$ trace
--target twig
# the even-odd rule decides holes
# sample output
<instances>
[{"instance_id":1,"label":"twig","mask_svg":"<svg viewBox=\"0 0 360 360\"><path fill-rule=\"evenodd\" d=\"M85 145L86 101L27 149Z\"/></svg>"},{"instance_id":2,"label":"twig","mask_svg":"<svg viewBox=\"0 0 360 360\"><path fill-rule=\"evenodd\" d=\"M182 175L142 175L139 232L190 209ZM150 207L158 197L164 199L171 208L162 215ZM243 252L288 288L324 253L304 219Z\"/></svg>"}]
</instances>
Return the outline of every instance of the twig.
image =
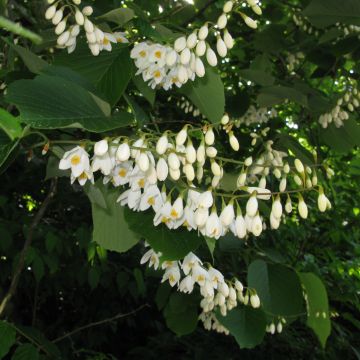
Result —
<instances>
[{"instance_id":1,"label":"twig","mask_svg":"<svg viewBox=\"0 0 360 360\"><path fill-rule=\"evenodd\" d=\"M13 275L9 290L3 299L0 305L0 318L2 317L9 302L16 292L19 281L20 276L25 264L25 260L27 252L32 242L34 234L34 231L40 222L44 215L50 203L56 192L57 182L56 177L51 183L48 195L43 202L39 210L36 214L30 226L27 237L20 255L19 261Z\"/></svg>"},{"instance_id":2,"label":"twig","mask_svg":"<svg viewBox=\"0 0 360 360\"><path fill-rule=\"evenodd\" d=\"M146 307L150 307L149 306L148 304L143 304L138 308L128 313L124 314L120 313L112 317L85 325L74 330L64 335L53 340L52 339L52 343L56 343L61 341L78 333L84 330L94 327L106 324L128 316L130 316L140 311Z\"/></svg>"},{"instance_id":3,"label":"twig","mask_svg":"<svg viewBox=\"0 0 360 360\"><path fill-rule=\"evenodd\" d=\"M42 43L42 39L40 36L33 32L23 27L19 24L15 23L8 19L2 16L0 16L0 27L20 36L27 38L36 44L40 44Z\"/></svg>"},{"instance_id":4,"label":"twig","mask_svg":"<svg viewBox=\"0 0 360 360\"><path fill-rule=\"evenodd\" d=\"M188 24L192 23L195 19L202 15L210 6L214 4L217 0L211 0L204 6L195 14L189 19L185 22ZM186 25L185 23L184 25Z\"/></svg>"}]
</instances>

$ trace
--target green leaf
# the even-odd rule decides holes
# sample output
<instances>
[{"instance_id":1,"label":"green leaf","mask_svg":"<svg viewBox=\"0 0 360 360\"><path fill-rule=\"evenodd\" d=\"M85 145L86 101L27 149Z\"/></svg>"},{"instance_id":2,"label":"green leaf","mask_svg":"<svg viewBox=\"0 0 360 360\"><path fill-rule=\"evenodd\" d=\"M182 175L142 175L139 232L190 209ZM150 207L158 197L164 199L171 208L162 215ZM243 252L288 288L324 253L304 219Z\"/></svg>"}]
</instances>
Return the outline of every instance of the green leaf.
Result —
<instances>
[{"instance_id":1,"label":"green leaf","mask_svg":"<svg viewBox=\"0 0 360 360\"><path fill-rule=\"evenodd\" d=\"M19 108L21 116L21 120L35 128L43 129L66 128L70 127L77 128L82 128L94 132L102 132L126 126L130 124L132 120L132 116L128 113L121 111L110 117L110 109L109 105L93 94L76 84L61 77L45 75L41 75L32 80L23 80L17 81L10 85L8 90L7 99L9 102L14 104Z\"/></svg>"},{"instance_id":2,"label":"green leaf","mask_svg":"<svg viewBox=\"0 0 360 360\"><path fill-rule=\"evenodd\" d=\"M138 268L135 268L133 272L135 280L136 280L137 287L139 295L144 296L146 292L146 286L143 275L142 271Z\"/></svg>"},{"instance_id":3,"label":"green leaf","mask_svg":"<svg viewBox=\"0 0 360 360\"><path fill-rule=\"evenodd\" d=\"M54 251L57 245L60 241L59 237L52 232L48 232L45 237L45 243L47 251L50 253Z\"/></svg>"},{"instance_id":4,"label":"green leaf","mask_svg":"<svg viewBox=\"0 0 360 360\"><path fill-rule=\"evenodd\" d=\"M0 128L8 135L11 140L13 140L17 138L20 138L22 134L22 128L19 122L19 119L13 116L5 110L1 108L0 109Z\"/></svg>"},{"instance_id":5,"label":"green leaf","mask_svg":"<svg viewBox=\"0 0 360 360\"><path fill-rule=\"evenodd\" d=\"M167 282L165 283L160 284L157 290L155 297L155 302L159 310L161 310L164 308L168 301L172 289L170 285Z\"/></svg>"},{"instance_id":6,"label":"green leaf","mask_svg":"<svg viewBox=\"0 0 360 360\"><path fill-rule=\"evenodd\" d=\"M248 269L248 287L256 289L256 290L260 298L262 306L265 310L277 316L295 316L300 314L303 310L303 299L301 285L298 276L294 270L279 264L269 264L262 260L256 260L251 263Z\"/></svg>"},{"instance_id":7,"label":"green leaf","mask_svg":"<svg viewBox=\"0 0 360 360\"><path fill-rule=\"evenodd\" d=\"M257 99L257 101L260 107L270 107L274 105L280 104L287 100L295 102L303 106L307 107L308 103L306 95L299 91L291 87L276 85L278 86L273 86L267 87L262 89Z\"/></svg>"},{"instance_id":8,"label":"green leaf","mask_svg":"<svg viewBox=\"0 0 360 360\"><path fill-rule=\"evenodd\" d=\"M140 75L133 77L133 81L135 85L140 92L151 105L153 106L155 101L156 91L149 86L144 81Z\"/></svg>"},{"instance_id":9,"label":"green leaf","mask_svg":"<svg viewBox=\"0 0 360 360\"><path fill-rule=\"evenodd\" d=\"M150 122L150 119L146 112L143 110L133 98L127 95L124 95L124 97L131 109L137 123L141 126Z\"/></svg>"},{"instance_id":10,"label":"green leaf","mask_svg":"<svg viewBox=\"0 0 360 360\"><path fill-rule=\"evenodd\" d=\"M327 292L322 280L312 273L298 273L306 295L307 311L307 324L316 334L323 348L325 348L326 342L331 332L331 325Z\"/></svg>"},{"instance_id":11,"label":"green leaf","mask_svg":"<svg viewBox=\"0 0 360 360\"><path fill-rule=\"evenodd\" d=\"M270 74L266 72L261 70L248 69L244 69L239 71L240 76L257 84L264 86L270 86L274 84L275 80L275 78Z\"/></svg>"},{"instance_id":12,"label":"green leaf","mask_svg":"<svg viewBox=\"0 0 360 360\"><path fill-rule=\"evenodd\" d=\"M262 342L265 335L266 325L266 314L260 309L254 309L251 307L245 306L247 307L239 307L229 311L224 318L220 313L216 314L217 319L224 327L228 329L235 338L241 349L246 348L251 349L258 345Z\"/></svg>"},{"instance_id":13,"label":"green leaf","mask_svg":"<svg viewBox=\"0 0 360 360\"><path fill-rule=\"evenodd\" d=\"M105 210L107 209L107 204L103 193L99 187L94 185L90 183L87 183L84 187L85 192L89 198L92 204L96 204L99 207Z\"/></svg>"},{"instance_id":14,"label":"green leaf","mask_svg":"<svg viewBox=\"0 0 360 360\"><path fill-rule=\"evenodd\" d=\"M47 163L46 170L46 175L45 180L48 180L57 177L65 177L69 178L70 176L71 171L69 170L60 170L59 167L59 158L54 156L49 156Z\"/></svg>"},{"instance_id":15,"label":"green leaf","mask_svg":"<svg viewBox=\"0 0 360 360\"><path fill-rule=\"evenodd\" d=\"M133 74L133 63L130 57L129 49L127 45L115 45L110 53L105 51L95 58L88 48L87 44L81 43L73 54L69 55L64 53L57 57L55 61L55 65L65 66L75 71L90 81L101 91L112 106L118 101L126 89L129 82Z\"/></svg>"},{"instance_id":16,"label":"green leaf","mask_svg":"<svg viewBox=\"0 0 360 360\"><path fill-rule=\"evenodd\" d=\"M198 320L198 314L197 310L198 304L198 299L193 296L177 293L173 293L170 297L169 301L167 305L164 310L164 314L166 321L167 326L174 332L179 336L187 335L193 332L196 328Z\"/></svg>"},{"instance_id":17,"label":"green leaf","mask_svg":"<svg viewBox=\"0 0 360 360\"><path fill-rule=\"evenodd\" d=\"M126 252L140 241L140 237L135 234L128 225L125 219L124 214L125 208L116 202L119 195L118 190L114 189L107 189L104 187L100 188L103 193L107 206L106 210L92 201L93 231L93 240L103 248L121 253Z\"/></svg>"},{"instance_id":18,"label":"green leaf","mask_svg":"<svg viewBox=\"0 0 360 360\"><path fill-rule=\"evenodd\" d=\"M213 259L214 261L214 256L213 256L215 249L217 241L215 238L211 238L204 236L206 237L204 237L208 248Z\"/></svg>"},{"instance_id":19,"label":"green leaf","mask_svg":"<svg viewBox=\"0 0 360 360\"><path fill-rule=\"evenodd\" d=\"M7 168L15 158L17 156L18 150L19 140L17 140L9 141L8 137L2 132L0 130L0 174L7 169Z\"/></svg>"},{"instance_id":20,"label":"green leaf","mask_svg":"<svg viewBox=\"0 0 360 360\"><path fill-rule=\"evenodd\" d=\"M39 283L44 276L45 272L44 262L43 261L41 257L40 257L37 253L32 262L32 268L35 278L36 282Z\"/></svg>"},{"instance_id":21,"label":"green leaf","mask_svg":"<svg viewBox=\"0 0 360 360\"><path fill-rule=\"evenodd\" d=\"M344 1L332 0L312 0L303 12L303 15L307 16L312 24L317 27L322 28L339 23L354 25L360 25L360 4L358 0L348 0Z\"/></svg>"},{"instance_id":22,"label":"green leaf","mask_svg":"<svg viewBox=\"0 0 360 360\"><path fill-rule=\"evenodd\" d=\"M9 41L5 40L10 47L18 54L23 61L25 65L29 70L29 71L33 73L38 74L46 67L48 66L48 63L44 60L29 50L21 46L17 45L14 44Z\"/></svg>"},{"instance_id":23,"label":"green leaf","mask_svg":"<svg viewBox=\"0 0 360 360\"><path fill-rule=\"evenodd\" d=\"M337 128L333 123L326 129L321 131L321 139L333 150L339 152L348 152L357 145L360 146L360 125L352 117L344 121L344 126Z\"/></svg>"},{"instance_id":24,"label":"green leaf","mask_svg":"<svg viewBox=\"0 0 360 360\"><path fill-rule=\"evenodd\" d=\"M39 358L39 353L36 347L35 347L31 344L23 344L18 347L13 355L11 359L14 360L38 360Z\"/></svg>"},{"instance_id":25,"label":"green leaf","mask_svg":"<svg viewBox=\"0 0 360 360\"><path fill-rule=\"evenodd\" d=\"M134 18L135 14L133 10L129 8L118 8L110 11L98 17L99 19L112 22L120 26L122 26Z\"/></svg>"},{"instance_id":26,"label":"green leaf","mask_svg":"<svg viewBox=\"0 0 360 360\"><path fill-rule=\"evenodd\" d=\"M200 245L203 239L194 232L189 232L185 230L169 230L165 225L161 224L155 227L153 224L154 213L150 211L141 214L132 211L126 207L125 210L125 217L130 229L145 239L156 252L160 252L163 254L162 259L165 260L179 260L184 258L188 253L196 250Z\"/></svg>"},{"instance_id":27,"label":"green leaf","mask_svg":"<svg viewBox=\"0 0 360 360\"><path fill-rule=\"evenodd\" d=\"M93 267L89 269L88 276L88 282L92 290L93 290L98 286L100 279L100 272L97 268Z\"/></svg>"},{"instance_id":28,"label":"green leaf","mask_svg":"<svg viewBox=\"0 0 360 360\"><path fill-rule=\"evenodd\" d=\"M16 332L13 327L6 322L2 321L0 321L0 359L2 359L9 351L11 347L15 344L16 336Z\"/></svg>"},{"instance_id":29,"label":"green leaf","mask_svg":"<svg viewBox=\"0 0 360 360\"><path fill-rule=\"evenodd\" d=\"M208 120L214 123L219 123L225 111L225 103L224 86L220 77L213 69L207 68L205 78L199 78L193 82L190 81L179 90L182 94L186 95Z\"/></svg>"}]
</instances>

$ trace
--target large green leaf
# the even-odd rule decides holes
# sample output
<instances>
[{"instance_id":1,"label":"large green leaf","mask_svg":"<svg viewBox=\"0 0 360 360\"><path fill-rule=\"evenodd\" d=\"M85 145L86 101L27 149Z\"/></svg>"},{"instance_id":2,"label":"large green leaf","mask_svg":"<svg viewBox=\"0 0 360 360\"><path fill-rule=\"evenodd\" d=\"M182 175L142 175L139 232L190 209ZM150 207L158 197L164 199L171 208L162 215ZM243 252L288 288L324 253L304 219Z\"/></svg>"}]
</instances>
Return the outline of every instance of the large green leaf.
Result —
<instances>
[{"instance_id":1,"label":"large green leaf","mask_svg":"<svg viewBox=\"0 0 360 360\"><path fill-rule=\"evenodd\" d=\"M17 118L13 116L5 110L1 108L0 109L0 128L8 135L11 140L13 140L20 137L22 133L22 128L19 122L18 118Z\"/></svg>"},{"instance_id":2,"label":"large green leaf","mask_svg":"<svg viewBox=\"0 0 360 360\"><path fill-rule=\"evenodd\" d=\"M301 92L291 87L278 85L276 86L271 86L263 88L260 93L257 99L259 106L264 107L268 107L279 104L283 103L286 99L297 103L301 105L306 107L308 105L307 96Z\"/></svg>"},{"instance_id":3,"label":"large green leaf","mask_svg":"<svg viewBox=\"0 0 360 360\"><path fill-rule=\"evenodd\" d=\"M39 358L39 353L36 347L35 347L31 344L22 344L24 345L19 346L16 350L12 357L12 360L38 360Z\"/></svg>"},{"instance_id":4,"label":"large green leaf","mask_svg":"<svg viewBox=\"0 0 360 360\"><path fill-rule=\"evenodd\" d=\"M132 116L128 113L121 111L112 116L110 113L110 106L98 97L77 84L59 76L41 75L32 80L23 80L17 81L10 85L8 90L7 99L9 102L14 104L20 109L21 120L35 128L45 129L64 128L70 127L81 128L94 132L102 132L129 125L132 121Z\"/></svg>"},{"instance_id":5,"label":"large green leaf","mask_svg":"<svg viewBox=\"0 0 360 360\"><path fill-rule=\"evenodd\" d=\"M16 337L16 332L13 327L6 322L2 321L0 321L0 359L1 359L9 352L10 348L14 345Z\"/></svg>"},{"instance_id":6,"label":"large green leaf","mask_svg":"<svg viewBox=\"0 0 360 360\"><path fill-rule=\"evenodd\" d=\"M360 146L360 126L354 118L349 119L344 121L344 126L337 128L333 123L326 129L321 131L321 139L333 150L340 152L347 152L356 146Z\"/></svg>"},{"instance_id":7,"label":"large green leaf","mask_svg":"<svg viewBox=\"0 0 360 360\"><path fill-rule=\"evenodd\" d=\"M323 347L325 347L327 339L331 332L331 324L329 312L328 298L326 289L321 279L312 273L298 273L306 295L307 311L307 325L314 331Z\"/></svg>"},{"instance_id":8,"label":"large green leaf","mask_svg":"<svg viewBox=\"0 0 360 360\"><path fill-rule=\"evenodd\" d=\"M205 77L196 79L194 82L189 81L186 85L181 88L180 92L187 96L192 102L201 112L204 116L214 123L220 122L221 119L225 111L225 103L224 86L220 77L214 70L207 68Z\"/></svg>"},{"instance_id":9,"label":"large green leaf","mask_svg":"<svg viewBox=\"0 0 360 360\"><path fill-rule=\"evenodd\" d=\"M303 312L303 299L301 285L298 276L295 271L282 265L276 264L269 264L262 260L256 260L251 263L248 269L248 286L251 288L255 288L260 298L262 306L267 312L269 312L275 316L284 316L295 317Z\"/></svg>"},{"instance_id":10,"label":"large green leaf","mask_svg":"<svg viewBox=\"0 0 360 360\"><path fill-rule=\"evenodd\" d=\"M17 139L10 141L6 135L1 130L0 133L0 173L1 173L6 170L6 169L15 158L17 156L19 145L19 140Z\"/></svg>"},{"instance_id":11,"label":"large green leaf","mask_svg":"<svg viewBox=\"0 0 360 360\"><path fill-rule=\"evenodd\" d=\"M234 337L241 348L253 348L262 342L265 334L266 326L266 314L260 309L254 309L251 307L244 306L233 309L224 317L219 313L215 314L217 318L224 327L227 328Z\"/></svg>"},{"instance_id":12,"label":"large green leaf","mask_svg":"<svg viewBox=\"0 0 360 360\"><path fill-rule=\"evenodd\" d=\"M140 92L151 105L153 106L155 101L156 91L149 86L143 80L141 76L142 75L138 75L133 77L133 81L135 85Z\"/></svg>"},{"instance_id":13,"label":"large green leaf","mask_svg":"<svg viewBox=\"0 0 360 360\"><path fill-rule=\"evenodd\" d=\"M132 19L135 15L135 13L132 9L128 8L122 8L124 7L120 8L114 9L100 16L99 19L100 19L116 23L117 25L122 26Z\"/></svg>"},{"instance_id":14,"label":"large green leaf","mask_svg":"<svg viewBox=\"0 0 360 360\"><path fill-rule=\"evenodd\" d=\"M82 43L74 53L70 55L63 53L55 59L55 65L59 65L68 67L77 72L93 83L104 94L111 105L115 105L124 92L133 74L133 64L130 55L128 46L124 45L115 45L111 52L103 51L99 56L94 57L89 50L87 45Z\"/></svg>"},{"instance_id":15,"label":"large green leaf","mask_svg":"<svg viewBox=\"0 0 360 360\"><path fill-rule=\"evenodd\" d=\"M184 229L180 230L169 230L165 225L161 224L155 227L153 224L154 213L151 211L139 214L130 210L131 209L126 208L125 213L125 218L129 225L130 229L137 233L147 241L154 250L163 254L163 260L178 260L182 259L190 252L194 251L199 247L203 240L202 236L197 236L196 232L189 232Z\"/></svg>"},{"instance_id":16,"label":"large green leaf","mask_svg":"<svg viewBox=\"0 0 360 360\"><path fill-rule=\"evenodd\" d=\"M170 297L169 301L167 305L164 310L164 314L166 321L167 326L174 332L179 336L186 335L192 333L196 328L198 320L198 314L197 310L198 306L198 298L184 294L178 293L173 293Z\"/></svg>"},{"instance_id":17,"label":"large green leaf","mask_svg":"<svg viewBox=\"0 0 360 360\"><path fill-rule=\"evenodd\" d=\"M248 69L244 69L239 71L240 76L257 84L264 86L270 86L274 84L275 78L270 74L262 70Z\"/></svg>"},{"instance_id":18,"label":"large green leaf","mask_svg":"<svg viewBox=\"0 0 360 360\"><path fill-rule=\"evenodd\" d=\"M302 13L308 17L311 23L316 26L322 28L339 23L349 24L354 25L360 25L360 2L357 0L348 0L344 1L334 0L312 0Z\"/></svg>"},{"instance_id":19,"label":"large green leaf","mask_svg":"<svg viewBox=\"0 0 360 360\"><path fill-rule=\"evenodd\" d=\"M100 205L98 201L94 201L94 197L90 198L92 201L93 233L93 240L105 249L115 251L121 253L128 251L131 248L140 240L140 236L136 235L129 227L125 219L124 214L125 208L116 202L119 195L118 189L108 189L104 187L99 187L99 188L103 194L107 207L106 209Z\"/></svg>"}]
</instances>

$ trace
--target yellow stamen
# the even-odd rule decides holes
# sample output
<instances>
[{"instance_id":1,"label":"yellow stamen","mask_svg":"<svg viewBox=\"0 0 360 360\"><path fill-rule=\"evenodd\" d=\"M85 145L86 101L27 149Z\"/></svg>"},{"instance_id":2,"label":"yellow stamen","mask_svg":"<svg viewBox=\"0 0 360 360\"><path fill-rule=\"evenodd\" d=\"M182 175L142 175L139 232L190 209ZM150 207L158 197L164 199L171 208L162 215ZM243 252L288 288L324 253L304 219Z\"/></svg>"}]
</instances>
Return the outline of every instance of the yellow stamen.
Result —
<instances>
[{"instance_id":1,"label":"yellow stamen","mask_svg":"<svg viewBox=\"0 0 360 360\"><path fill-rule=\"evenodd\" d=\"M155 204L155 198L154 197L150 197L147 202L148 202L149 205L154 206Z\"/></svg>"},{"instance_id":2,"label":"yellow stamen","mask_svg":"<svg viewBox=\"0 0 360 360\"><path fill-rule=\"evenodd\" d=\"M140 51L139 55L144 58L145 56L146 58L146 53L143 49L142 51Z\"/></svg>"},{"instance_id":3,"label":"yellow stamen","mask_svg":"<svg viewBox=\"0 0 360 360\"><path fill-rule=\"evenodd\" d=\"M155 71L153 75L155 75L153 76L157 78L161 77L161 73L158 69L157 71Z\"/></svg>"},{"instance_id":4,"label":"yellow stamen","mask_svg":"<svg viewBox=\"0 0 360 360\"><path fill-rule=\"evenodd\" d=\"M161 221L161 222L165 224L168 223L169 219L167 217L163 217Z\"/></svg>"},{"instance_id":5,"label":"yellow stamen","mask_svg":"<svg viewBox=\"0 0 360 360\"><path fill-rule=\"evenodd\" d=\"M184 227L189 227L189 223L185 220L183 224Z\"/></svg>"},{"instance_id":6,"label":"yellow stamen","mask_svg":"<svg viewBox=\"0 0 360 360\"><path fill-rule=\"evenodd\" d=\"M103 45L108 45L110 42L108 38L104 37L103 41Z\"/></svg>"},{"instance_id":7,"label":"yellow stamen","mask_svg":"<svg viewBox=\"0 0 360 360\"><path fill-rule=\"evenodd\" d=\"M79 155L74 155L71 159L71 164L75 166L79 164L81 161L81 159Z\"/></svg>"},{"instance_id":8,"label":"yellow stamen","mask_svg":"<svg viewBox=\"0 0 360 360\"><path fill-rule=\"evenodd\" d=\"M79 177L80 180L84 180L89 178L88 177L86 173L84 171Z\"/></svg>"},{"instance_id":9,"label":"yellow stamen","mask_svg":"<svg viewBox=\"0 0 360 360\"><path fill-rule=\"evenodd\" d=\"M123 39L119 37L118 39L117 37L117 42L119 43L123 43Z\"/></svg>"},{"instance_id":10,"label":"yellow stamen","mask_svg":"<svg viewBox=\"0 0 360 360\"><path fill-rule=\"evenodd\" d=\"M169 277L169 281L170 283L174 283L176 281L175 277L171 274Z\"/></svg>"},{"instance_id":11,"label":"yellow stamen","mask_svg":"<svg viewBox=\"0 0 360 360\"><path fill-rule=\"evenodd\" d=\"M127 172L125 169L120 169L120 171L118 173L119 176L124 178L125 176L126 178Z\"/></svg>"},{"instance_id":12,"label":"yellow stamen","mask_svg":"<svg viewBox=\"0 0 360 360\"><path fill-rule=\"evenodd\" d=\"M200 282L204 281L205 279L206 278L202 275L200 275L197 277L197 281Z\"/></svg>"},{"instance_id":13,"label":"yellow stamen","mask_svg":"<svg viewBox=\"0 0 360 360\"><path fill-rule=\"evenodd\" d=\"M179 215L175 209L172 209L170 215L172 216L170 217L177 218L178 218L178 214Z\"/></svg>"},{"instance_id":14,"label":"yellow stamen","mask_svg":"<svg viewBox=\"0 0 360 360\"><path fill-rule=\"evenodd\" d=\"M159 59L161 58L162 54L162 52L160 51L156 51L155 53L155 57Z\"/></svg>"},{"instance_id":15,"label":"yellow stamen","mask_svg":"<svg viewBox=\"0 0 360 360\"><path fill-rule=\"evenodd\" d=\"M144 179L140 179L138 182L138 184L140 188L144 188L145 184L145 180Z\"/></svg>"}]
</instances>

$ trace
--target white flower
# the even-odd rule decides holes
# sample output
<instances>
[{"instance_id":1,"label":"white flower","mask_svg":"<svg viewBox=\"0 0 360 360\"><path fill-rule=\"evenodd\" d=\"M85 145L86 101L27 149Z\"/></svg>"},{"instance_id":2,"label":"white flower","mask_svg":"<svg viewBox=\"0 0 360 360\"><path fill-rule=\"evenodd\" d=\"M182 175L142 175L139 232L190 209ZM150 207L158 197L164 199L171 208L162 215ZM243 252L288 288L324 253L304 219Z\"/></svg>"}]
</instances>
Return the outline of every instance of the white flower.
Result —
<instances>
[{"instance_id":1,"label":"white flower","mask_svg":"<svg viewBox=\"0 0 360 360\"><path fill-rule=\"evenodd\" d=\"M250 302L252 307L255 308L259 308L260 306L260 300L257 294L254 294L250 296Z\"/></svg>"},{"instance_id":2,"label":"white flower","mask_svg":"<svg viewBox=\"0 0 360 360\"><path fill-rule=\"evenodd\" d=\"M163 204L163 203L160 191L156 185L149 185L145 190L141 198L139 210L140 208L140 211L145 211L151 207L153 208L155 212L159 211Z\"/></svg>"},{"instance_id":3,"label":"white flower","mask_svg":"<svg viewBox=\"0 0 360 360\"><path fill-rule=\"evenodd\" d=\"M206 24L204 25L200 28L198 35L198 38L201 40L205 40L207 38L208 34L208 25Z\"/></svg>"},{"instance_id":4,"label":"white flower","mask_svg":"<svg viewBox=\"0 0 360 360\"><path fill-rule=\"evenodd\" d=\"M252 232L255 236L259 236L262 232L263 230L263 226L262 221L258 213L254 218L252 222L252 226L251 230Z\"/></svg>"},{"instance_id":5,"label":"white flower","mask_svg":"<svg viewBox=\"0 0 360 360\"><path fill-rule=\"evenodd\" d=\"M184 259L182 263L181 267L185 275L189 275L190 272L196 267L197 267L202 264L201 260L194 254L191 251Z\"/></svg>"},{"instance_id":6,"label":"white flower","mask_svg":"<svg viewBox=\"0 0 360 360\"><path fill-rule=\"evenodd\" d=\"M229 141L231 146L234 151L238 151L240 147L238 140L233 133L234 132L230 132L229 135Z\"/></svg>"},{"instance_id":7,"label":"white flower","mask_svg":"<svg viewBox=\"0 0 360 360\"><path fill-rule=\"evenodd\" d=\"M308 216L308 208L305 202L304 203L304 199L300 196L298 205L298 209L300 216L304 219L306 219Z\"/></svg>"},{"instance_id":8,"label":"white flower","mask_svg":"<svg viewBox=\"0 0 360 360\"><path fill-rule=\"evenodd\" d=\"M170 218L173 220L177 220L181 218L183 214L184 209L183 206L183 199L180 197L178 197L173 204L170 211Z\"/></svg>"},{"instance_id":9,"label":"white flower","mask_svg":"<svg viewBox=\"0 0 360 360\"><path fill-rule=\"evenodd\" d=\"M229 287L226 282L221 282L218 285L218 289L217 289L226 299L229 295Z\"/></svg>"},{"instance_id":10,"label":"white flower","mask_svg":"<svg viewBox=\"0 0 360 360\"><path fill-rule=\"evenodd\" d=\"M251 217L254 217L256 214L258 210L258 203L256 195L256 193L253 193L249 199L246 206L246 214Z\"/></svg>"},{"instance_id":11,"label":"white flower","mask_svg":"<svg viewBox=\"0 0 360 360\"><path fill-rule=\"evenodd\" d=\"M223 209L220 216L220 220L224 227L229 227L232 222L233 222L235 218L235 214L233 205L234 204L230 203Z\"/></svg>"},{"instance_id":12,"label":"white flower","mask_svg":"<svg viewBox=\"0 0 360 360\"><path fill-rule=\"evenodd\" d=\"M86 171L90 171L90 166L89 155L82 147L78 146L73 149L65 153L59 164L59 170L66 170L71 169L72 175L76 178L78 177Z\"/></svg>"},{"instance_id":13,"label":"white flower","mask_svg":"<svg viewBox=\"0 0 360 360\"><path fill-rule=\"evenodd\" d=\"M207 219L206 221L205 230L206 236L217 239L222 235L222 225L220 220L216 212L216 210L213 210L210 215Z\"/></svg>"},{"instance_id":14,"label":"white flower","mask_svg":"<svg viewBox=\"0 0 360 360\"><path fill-rule=\"evenodd\" d=\"M201 266L199 265L197 265L192 268L192 277L194 281L195 282L200 286L205 286L206 279L207 281L208 279L208 272Z\"/></svg>"},{"instance_id":15,"label":"white flower","mask_svg":"<svg viewBox=\"0 0 360 360\"><path fill-rule=\"evenodd\" d=\"M223 274L219 271L212 267L208 270L208 274L209 280L213 288L216 289L218 288L218 284L224 282L224 278Z\"/></svg>"},{"instance_id":16,"label":"white flower","mask_svg":"<svg viewBox=\"0 0 360 360\"><path fill-rule=\"evenodd\" d=\"M93 172L100 170L104 176L109 176L114 166L113 160L111 158L108 152L106 152L103 156L99 156L95 155L93 158L91 166Z\"/></svg>"},{"instance_id":17,"label":"white flower","mask_svg":"<svg viewBox=\"0 0 360 360\"><path fill-rule=\"evenodd\" d=\"M112 43L117 43L117 41L116 37L112 34L108 33L104 33L104 36L101 42L100 46L100 50L112 51Z\"/></svg>"},{"instance_id":18,"label":"white flower","mask_svg":"<svg viewBox=\"0 0 360 360\"><path fill-rule=\"evenodd\" d=\"M213 196L211 191L207 191L200 194L197 199L197 207L202 208L209 209L213 204Z\"/></svg>"},{"instance_id":19,"label":"white flower","mask_svg":"<svg viewBox=\"0 0 360 360\"><path fill-rule=\"evenodd\" d=\"M245 237L247 233L247 228L244 217L242 215L238 215L235 220L234 228L235 232L234 230L235 235L239 237L241 239L245 238Z\"/></svg>"},{"instance_id":20,"label":"white flower","mask_svg":"<svg viewBox=\"0 0 360 360\"><path fill-rule=\"evenodd\" d=\"M194 281L191 275L187 275L180 283L179 286L179 290L180 292L189 293L189 294L193 292L195 282Z\"/></svg>"},{"instance_id":21,"label":"white flower","mask_svg":"<svg viewBox=\"0 0 360 360\"><path fill-rule=\"evenodd\" d=\"M94 148L94 154L97 156L101 156L105 155L108 151L108 149L109 149L107 140L103 139L105 140L98 141L100 142L95 143Z\"/></svg>"},{"instance_id":22,"label":"white flower","mask_svg":"<svg viewBox=\"0 0 360 360\"><path fill-rule=\"evenodd\" d=\"M115 38L118 44L119 43L127 43L129 42L127 38L126 37L124 32L114 32L113 35Z\"/></svg>"},{"instance_id":23,"label":"white flower","mask_svg":"<svg viewBox=\"0 0 360 360\"><path fill-rule=\"evenodd\" d=\"M227 23L227 15L224 13L218 18L217 25L219 29L224 29L226 27Z\"/></svg>"},{"instance_id":24,"label":"white flower","mask_svg":"<svg viewBox=\"0 0 360 360\"><path fill-rule=\"evenodd\" d=\"M184 36L179 38L175 41L174 46L175 51L179 52L178 53L185 49L185 48L187 44L186 38Z\"/></svg>"},{"instance_id":25,"label":"white flower","mask_svg":"<svg viewBox=\"0 0 360 360\"><path fill-rule=\"evenodd\" d=\"M112 174L112 183L116 186L124 185L128 183L129 183L130 175L133 168L133 163L130 161L126 162L124 162L118 165L113 169ZM104 177L104 183L105 181L106 177L105 179Z\"/></svg>"},{"instance_id":26,"label":"white flower","mask_svg":"<svg viewBox=\"0 0 360 360\"><path fill-rule=\"evenodd\" d=\"M141 266L142 265L148 262L149 262L149 267L154 267L155 270L157 270L159 266L160 261L159 260L159 254L155 253L154 250L150 249L144 254L140 261Z\"/></svg>"},{"instance_id":27,"label":"white flower","mask_svg":"<svg viewBox=\"0 0 360 360\"><path fill-rule=\"evenodd\" d=\"M162 282L169 281L170 286L174 286L177 284L179 284L180 276L180 271L178 265L176 264L177 265L167 268L163 276L162 281Z\"/></svg>"}]
</instances>

